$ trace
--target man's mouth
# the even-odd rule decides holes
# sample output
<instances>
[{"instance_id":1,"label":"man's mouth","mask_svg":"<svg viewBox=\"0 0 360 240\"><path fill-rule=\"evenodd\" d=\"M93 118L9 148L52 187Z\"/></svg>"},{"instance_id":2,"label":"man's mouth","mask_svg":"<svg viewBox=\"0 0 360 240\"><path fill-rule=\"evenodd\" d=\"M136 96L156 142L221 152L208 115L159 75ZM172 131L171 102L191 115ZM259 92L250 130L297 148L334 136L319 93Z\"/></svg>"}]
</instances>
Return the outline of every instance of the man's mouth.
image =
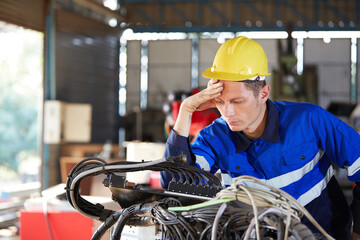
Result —
<instances>
[{"instance_id":1,"label":"man's mouth","mask_svg":"<svg viewBox=\"0 0 360 240\"><path fill-rule=\"evenodd\" d=\"M233 125L237 125L241 122L238 120L230 120L229 119L228 124Z\"/></svg>"}]
</instances>

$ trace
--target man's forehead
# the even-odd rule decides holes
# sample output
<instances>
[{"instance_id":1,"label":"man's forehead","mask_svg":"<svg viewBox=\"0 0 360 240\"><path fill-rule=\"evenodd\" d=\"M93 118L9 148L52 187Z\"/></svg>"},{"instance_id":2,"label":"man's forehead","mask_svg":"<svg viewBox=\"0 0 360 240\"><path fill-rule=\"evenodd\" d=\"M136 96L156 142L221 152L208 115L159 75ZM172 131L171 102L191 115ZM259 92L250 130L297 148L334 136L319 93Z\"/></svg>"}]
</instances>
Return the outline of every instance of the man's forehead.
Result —
<instances>
[{"instance_id":1,"label":"man's forehead","mask_svg":"<svg viewBox=\"0 0 360 240\"><path fill-rule=\"evenodd\" d=\"M232 81L224 80L220 80L220 83L221 81L226 88L226 86L237 87L241 87L241 88L245 87L245 82L239 81Z\"/></svg>"}]
</instances>

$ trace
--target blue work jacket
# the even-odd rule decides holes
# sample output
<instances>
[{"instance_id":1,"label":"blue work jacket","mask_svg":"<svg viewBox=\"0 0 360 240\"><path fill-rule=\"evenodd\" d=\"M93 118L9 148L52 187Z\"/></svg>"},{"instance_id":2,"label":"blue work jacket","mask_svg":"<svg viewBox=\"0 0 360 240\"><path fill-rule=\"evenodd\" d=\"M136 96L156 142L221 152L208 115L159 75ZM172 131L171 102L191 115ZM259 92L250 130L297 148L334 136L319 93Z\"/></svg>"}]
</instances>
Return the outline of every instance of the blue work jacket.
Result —
<instances>
[{"instance_id":1,"label":"blue work jacket","mask_svg":"<svg viewBox=\"0 0 360 240\"><path fill-rule=\"evenodd\" d=\"M349 181L360 182L360 136L355 130L333 115L316 105L305 103L296 103L280 101L273 102L268 99L267 104L268 112L265 129L261 137L253 140L248 139L242 132L231 131L223 118L219 118L199 133L194 143L190 145L188 139L171 132L166 145L165 156L187 155L188 163L213 173L221 171L222 180L225 186L231 185L233 178L242 175L249 175L261 179L266 183L283 190L290 194L305 207L327 232L337 239L349 239L352 217L346 200L334 176L333 163L347 171ZM314 232L318 232L316 228L304 218L303 222ZM162 183L165 188L169 178L162 173Z\"/></svg>"}]
</instances>

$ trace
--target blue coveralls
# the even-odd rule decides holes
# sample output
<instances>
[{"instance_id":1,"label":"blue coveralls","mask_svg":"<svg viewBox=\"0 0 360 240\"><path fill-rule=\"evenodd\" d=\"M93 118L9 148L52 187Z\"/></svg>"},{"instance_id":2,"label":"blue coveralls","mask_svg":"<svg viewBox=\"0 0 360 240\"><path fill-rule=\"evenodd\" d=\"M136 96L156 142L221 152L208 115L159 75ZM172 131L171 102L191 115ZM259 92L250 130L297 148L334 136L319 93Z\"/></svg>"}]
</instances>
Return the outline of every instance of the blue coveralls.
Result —
<instances>
[{"instance_id":1,"label":"blue coveralls","mask_svg":"<svg viewBox=\"0 0 360 240\"><path fill-rule=\"evenodd\" d=\"M224 186L230 186L233 178L242 175L249 175L261 179L266 183L286 191L301 203L327 232L337 239L349 239L352 220L351 212L344 196L335 178L332 163L347 170L349 181L360 182L360 136L355 130L333 115L316 105L305 103L296 103L279 101L273 102L268 99L267 104L268 112L265 130L259 139L250 140L241 132L234 132L230 130L223 118L219 118L199 133L194 143L190 145L188 139L171 132L166 144L165 157L187 154L188 164L193 164L214 174L220 169ZM162 185L166 187L170 177L162 172ZM316 228L303 217L303 221L314 232L318 232Z\"/></svg>"}]
</instances>

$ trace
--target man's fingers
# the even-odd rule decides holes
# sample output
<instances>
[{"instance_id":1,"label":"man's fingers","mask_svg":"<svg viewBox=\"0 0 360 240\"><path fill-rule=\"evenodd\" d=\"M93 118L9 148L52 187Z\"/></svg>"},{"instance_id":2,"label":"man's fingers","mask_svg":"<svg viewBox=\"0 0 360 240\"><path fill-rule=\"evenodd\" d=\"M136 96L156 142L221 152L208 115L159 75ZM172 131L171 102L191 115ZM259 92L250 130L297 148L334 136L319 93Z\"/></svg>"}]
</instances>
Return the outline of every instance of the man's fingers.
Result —
<instances>
[{"instance_id":1,"label":"man's fingers","mask_svg":"<svg viewBox=\"0 0 360 240\"><path fill-rule=\"evenodd\" d=\"M221 93L223 89L223 83L219 80L215 79L211 79L208 83L208 87L205 89L196 94L189 97L184 101L183 102L183 107L187 109L188 112L193 112L197 110L202 110L206 109L210 107L214 107L213 99L221 96Z\"/></svg>"},{"instance_id":2,"label":"man's fingers","mask_svg":"<svg viewBox=\"0 0 360 240\"><path fill-rule=\"evenodd\" d=\"M223 89L223 83L221 82L219 82L212 85L212 86L208 88L209 92L209 94L213 95L211 94L220 95L217 93L221 93Z\"/></svg>"},{"instance_id":3,"label":"man's fingers","mask_svg":"<svg viewBox=\"0 0 360 240\"><path fill-rule=\"evenodd\" d=\"M219 80L213 79L212 79L208 82L208 86L207 89L213 89L220 90L218 89L222 90L223 84L223 82Z\"/></svg>"},{"instance_id":4,"label":"man's fingers","mask_svg":"<svg viewBox=\"0 0 360 240\"><path fill-rule=\"evenodd\" d=\"M208 88L212 85L217 83L221 81L217 79L210 79L208 82L207 86Z\"/></svg>"}]
</instances>

